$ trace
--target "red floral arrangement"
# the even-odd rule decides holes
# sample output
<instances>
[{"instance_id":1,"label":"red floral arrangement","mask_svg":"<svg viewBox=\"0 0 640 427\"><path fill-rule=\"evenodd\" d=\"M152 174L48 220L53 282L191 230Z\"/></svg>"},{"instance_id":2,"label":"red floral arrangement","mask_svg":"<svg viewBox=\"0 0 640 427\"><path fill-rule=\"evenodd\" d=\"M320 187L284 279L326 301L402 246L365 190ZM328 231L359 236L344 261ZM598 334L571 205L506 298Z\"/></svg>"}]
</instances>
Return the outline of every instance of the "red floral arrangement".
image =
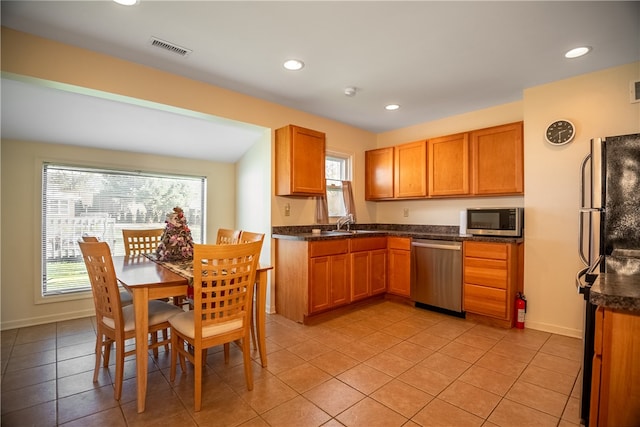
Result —
<instances>
[{"instance_id":1,"label":"red floral arrangement","mask_svg":"<svg viewBox=\"0 0 640 427\"><path fill-rule=\"evenodd\" d=\"M157 259L161 261L172 261L189 259L193 259L193 250L194 242L183 211L180 207L174 207L173 213L167 214L166 227L156 250Z\"/></svg>"}]
</instances>

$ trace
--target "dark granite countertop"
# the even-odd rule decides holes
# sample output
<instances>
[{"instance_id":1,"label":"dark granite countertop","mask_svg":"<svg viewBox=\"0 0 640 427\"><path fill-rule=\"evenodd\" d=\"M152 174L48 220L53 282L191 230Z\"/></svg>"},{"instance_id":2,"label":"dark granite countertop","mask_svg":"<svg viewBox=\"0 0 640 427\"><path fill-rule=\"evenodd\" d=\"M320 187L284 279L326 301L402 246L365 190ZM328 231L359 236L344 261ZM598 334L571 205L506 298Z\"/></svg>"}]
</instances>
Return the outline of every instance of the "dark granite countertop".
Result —
<instances>
[{"instance_id":1,"label":"dark granite countertop","mask_svg":"<svg viewBox=\"0 0 640 427\"><path fill-rule=\"evenodd\" d=\"M387 224L358 224L350 228L355 232L335 232L335 225L293 226L277 226L272 228L272 237L278 239L310 241L331 240L337 239L388 236L407 237L415 239L423 239L457 241L475 241L509 243L520 243L525 240L521 237L504 237L460 235L458 226L401 225ZM312 233L312 229L321 229L321 234Z\"/></svg>"},{"instance_id":2,"label":"dark granite countertop","mask_svg":"<svg viewBox=\"0 0 640 427\"><path fill-rule=\"evenodd\" d=\"M630 311L640 311L640 275L628 275L617 273L601 273L598 277L590 289L590 303L607 308Z\"/></svg>"}]
</instances>

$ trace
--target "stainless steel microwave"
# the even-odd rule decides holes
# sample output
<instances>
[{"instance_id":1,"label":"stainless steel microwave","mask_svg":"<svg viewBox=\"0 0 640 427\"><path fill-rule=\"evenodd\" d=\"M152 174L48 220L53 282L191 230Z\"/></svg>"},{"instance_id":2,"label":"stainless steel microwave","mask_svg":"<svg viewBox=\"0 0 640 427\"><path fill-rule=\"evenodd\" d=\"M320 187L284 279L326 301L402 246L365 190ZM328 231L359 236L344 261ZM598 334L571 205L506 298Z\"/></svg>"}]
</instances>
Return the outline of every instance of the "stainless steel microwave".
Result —
<instances>
[{"instance_id":1,"label":"stainless steel microwave","mask_svg":"<svg viewBox=\"0 0 640 427\"><path fill-rule=\"evenodd\" d=\"M523 232L524 224L524 208L467 208L467 233L474 235L513 237L521 237Z\"/></svg>"}]
</instances>

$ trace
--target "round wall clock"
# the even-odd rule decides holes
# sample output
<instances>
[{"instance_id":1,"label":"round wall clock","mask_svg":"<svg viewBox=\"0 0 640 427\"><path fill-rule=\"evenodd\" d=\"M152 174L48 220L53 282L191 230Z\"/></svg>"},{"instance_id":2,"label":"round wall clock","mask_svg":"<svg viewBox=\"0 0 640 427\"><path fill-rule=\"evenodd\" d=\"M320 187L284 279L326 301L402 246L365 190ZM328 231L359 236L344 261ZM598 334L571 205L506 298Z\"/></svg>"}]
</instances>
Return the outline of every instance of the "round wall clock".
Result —
<instances>
[{"instance_id":1,"label":"round wall clock","mask_svg":"<svg viewBox=\"0 0 640 427\"><path fill-rule=\"evenodd\" d=\"M545 137L546 141L552 145L563 145L568 143L574 139L575 133L575 127L571 121L562 119L563 120L557 120L548 125L545 132Z\"/></svg>"}]
</instances>

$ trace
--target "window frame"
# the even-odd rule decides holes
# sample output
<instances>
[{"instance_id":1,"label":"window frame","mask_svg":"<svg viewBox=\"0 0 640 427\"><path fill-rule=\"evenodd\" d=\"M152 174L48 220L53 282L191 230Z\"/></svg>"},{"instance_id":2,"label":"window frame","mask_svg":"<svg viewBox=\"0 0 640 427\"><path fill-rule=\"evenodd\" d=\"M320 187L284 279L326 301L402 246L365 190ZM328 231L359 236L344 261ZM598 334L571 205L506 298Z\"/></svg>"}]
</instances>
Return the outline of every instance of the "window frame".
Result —
<instances>
[{"instance_id":1,"label":"window frame","mask_svg":"<svg viewBox=\"0 0 640 427\"><path fill-rule=\"evenodd\" d=\"M34 192L37 200L38 212L35 216L39 232L35 234L37 253L37 261L34 265L35 282L34 303L38 304L77 300L91 298L92 296L90 287L72 291L45 293L45 275L47 266L45 224L50 212L45 212L45 208L49 211L49 206L45 204L46 178L45 169L50 166L59 168L97 173L103 172L115 175L172 178L170 177L192 179L200 181L201 191L201 242L205 240L206 232L207 186L207 176L180 172L157 171L152 169L143 170L127 168L120 165L101 165L90 162L79 163L39 159L38 164L38 191Z\"/></svg>"},{"instance_id":2,"label":"window frame","mask_svg":"<svg viewBox=\"0 0 640 427\"><path fill-rule=\"evenodd\" d=\"M353 155L349 153L342 152L330 150L326 150L325 157L325 163L329 159L334 159L339 160L344 162L344 179L340 180L351 181L353 186L352 174L353 168ZM329 199L328 195L329 191L334 191L339 192L342 196L342 186L338 189L332 190L328 189L330 188L329 181L337 181L334 179L326 178L326 190L325 190L327 199ZM332 215L328 211L328 219L336 219L341 217L343 215Z\"/></svg>"}]
</instances>

